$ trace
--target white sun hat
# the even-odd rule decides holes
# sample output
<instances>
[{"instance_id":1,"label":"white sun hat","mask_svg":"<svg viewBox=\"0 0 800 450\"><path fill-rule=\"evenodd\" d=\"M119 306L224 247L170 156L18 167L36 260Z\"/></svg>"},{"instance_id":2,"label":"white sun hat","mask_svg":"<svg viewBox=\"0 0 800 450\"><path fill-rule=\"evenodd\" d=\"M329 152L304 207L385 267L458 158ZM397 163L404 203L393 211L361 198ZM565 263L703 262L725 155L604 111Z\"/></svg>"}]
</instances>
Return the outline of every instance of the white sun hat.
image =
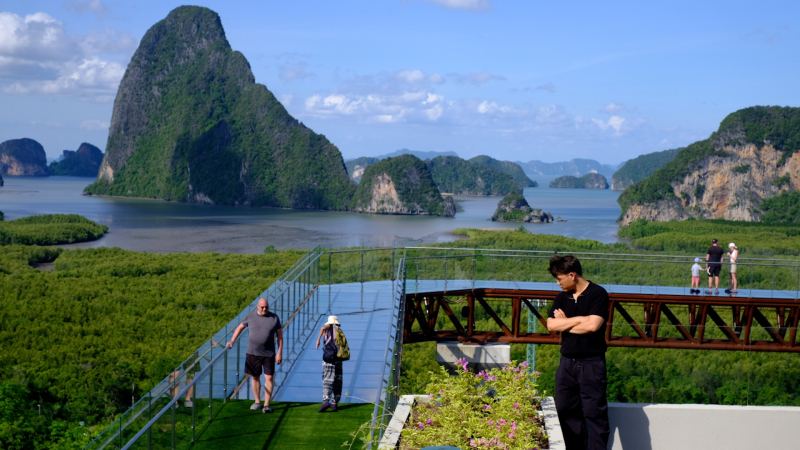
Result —
<instances>
[{"instance_id":1,"label":"white sun hat","mask_svg":"<svg viewBox=\"0 0 800 450\"><path fill-rule=\"evenodd\" d=\"M327 321L326 324L333 324L339 326L340 326L340 324L337 316L333 315L329 316Z\"/></svg>"},{"instance_id":2,"label":"white sun hat","mask_svg":"<svg viewBox=\"0 0 800 450\"><path fill-rule=\"evenodd\" d=\"M728 247L737 248L737 246L732 242L730 242Z\"/></svg>"}]
</instances>

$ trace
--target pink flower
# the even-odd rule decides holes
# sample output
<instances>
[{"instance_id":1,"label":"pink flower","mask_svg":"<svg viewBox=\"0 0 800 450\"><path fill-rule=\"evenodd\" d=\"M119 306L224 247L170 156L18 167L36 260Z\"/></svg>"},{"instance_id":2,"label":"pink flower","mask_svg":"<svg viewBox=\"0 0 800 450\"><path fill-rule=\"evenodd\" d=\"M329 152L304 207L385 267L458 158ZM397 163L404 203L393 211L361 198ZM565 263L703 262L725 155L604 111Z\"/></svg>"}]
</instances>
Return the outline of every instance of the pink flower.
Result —
<instances>
[{"instance_id":1,"label":"pink flower","mask_svg":"<svg viewBox=\"0 0 800 450\"><path fill-rule=\"evenodd\" d=\"M418 427L421 429L424 429L424 424L420 423L419 425L418 423Z\"/></svg>"},{"instance_id":2,"label":"pink flower","mask_svg":"<svg viewBox=\"0 0 800 450\"><path fill-rule=\"evenodd\" d=\"M509 439L514 439L516 437L515 433L509 433L508 435Z\"/></svg>"},{"instance_id":3,"label":"pink flower","mask_svg":"<svg viewBox=\"0 0 800 450\"><path fill-rule=\"evenodd\" d=\"M516 401L513 406L515 408L519 408L519 405Z\"/></svg>"},{"instance_id":4,"label":"pink flower","mask_svg":"<svg viewBox=\"0 0 800 450\"><path fill-rule=\"evenodd\" d=\"M486 410L491 410L492 408L491 406L487 404L488 405L484 405L483 408Z\"/></svg>"},{"instance_id":5,"label":"pink flower","mask_svg":"<svg viewBox=\"0 0 800 450\"><path fill-rule=\"evenodd\" d=\"M434 398L434 394L432 393L429 394L430 398Z\"/></svg>"},{"instance_id":6,"label":"pink flower","mask_svg":"<svg viewBox=\"0 0 800 450\"><path fill-rule=\"evenodd\" d=\"M501 418L499 422L502 426L503 425L507 422L505 420Z\"/></svg>"},{"instance_id":7,"label":"pink flower","mask_svg":"<svg viewBox=\"0 0 800 450\"><path fill-rule=\"evenodd\" d=\"M514 420L512 423L511 429L512 431L516 431L516 423Z\"/></svg>"},{"instance_id":8,"label":"pink flower","mask_svg":"<svg viewBox=\"0 0 800 450\"><path fill-rule=\"evenodd\" d=\"M470 441L470 447L477 447L477 444L475 440L473 439L471 440Z\"/></svg>"},{"instance_id":9,"label":"pink flower","mask_svg":"<svg viewBox=\"0 0 800 450\"><path fill-rule=\"evenodd\" d=\"M431 419L429 419L431 418L427 419L426 424L427 425L432 425L433 423Z\"/></svg>"},{"instance_id":10,"label":"pink flower","mask_svg":"<svg viewBox=\"0 0 800 450\"><path fill-rule=\"evenodd\" d=\"M528 367L528 365L527 361L524 361L519 364L520 367Z\"/></svg>"}]
</instances>

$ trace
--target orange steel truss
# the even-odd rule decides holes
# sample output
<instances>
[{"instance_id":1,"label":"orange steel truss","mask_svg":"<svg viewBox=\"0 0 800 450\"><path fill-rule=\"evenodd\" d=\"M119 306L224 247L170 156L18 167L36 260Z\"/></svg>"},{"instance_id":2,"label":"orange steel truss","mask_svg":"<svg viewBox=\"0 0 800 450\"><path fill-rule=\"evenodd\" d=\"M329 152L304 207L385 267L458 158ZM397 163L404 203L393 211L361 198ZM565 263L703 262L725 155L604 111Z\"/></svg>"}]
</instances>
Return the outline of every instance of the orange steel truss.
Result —
<instances>
[{"instance_id":1,"label":"orange steel truss","mask_svg":"<svg viewBox=\"0 0 800 450\"><path fill-rule=\"evenodd\" d=\"M800 299L750 298L723 296L702 296L616 293L609 293L610 300L606 342L613 347L633 347L712 350L738 350L774 352L800 352L797 340L798 319L800 319ZM549 290L476 289L442 292L430 292L406 295L403 343L430 341L455 341L478 344L495 343L560 344L560 334L555 332L531 333L520 328L522 313L526 309L535 315L544 331L546 327L547 313L538 311L531 303L537 300L552 301L558 292ZM475 310L489 317L499 331L475 330ZM511 323L504 322L487 299L496 304L498 300L511 303ZM446 328L438 329L437 324L440 314L447 316ZM453 308L457 304L460 309L457 315Z\"/></svg>"}]
</instances>

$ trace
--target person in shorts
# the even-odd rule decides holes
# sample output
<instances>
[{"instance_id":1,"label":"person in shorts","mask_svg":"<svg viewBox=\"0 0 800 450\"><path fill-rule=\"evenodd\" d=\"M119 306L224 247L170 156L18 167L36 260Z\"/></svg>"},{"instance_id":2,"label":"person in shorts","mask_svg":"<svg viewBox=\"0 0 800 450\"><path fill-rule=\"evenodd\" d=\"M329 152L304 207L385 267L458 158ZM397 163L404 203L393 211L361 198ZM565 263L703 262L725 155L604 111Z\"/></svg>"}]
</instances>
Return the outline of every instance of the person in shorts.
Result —
<instances>
[{"instance_id":1,"label":"person in shorts","mask_svg":"<svg viewBox=\"0 0 800 450\"><path fill-rule=\"evenodd\" d=\"M259 298L257 305L257 309L248 313L235 331L231 340L227 345L229 349L245 328L249 328L248 346L246 354L245 373L251 377L251 384L255 402L250 409L255 410L261 409L264 413L273 413L270 404L273 388L273 380L275 364L281 364L282 360L283 336L281 322L277 315L269 311L269 302L264 298ZM262 369L265 376L264 391L264 405L262 409L260 403L261 379ZM276 354L275 346L276 336L278 347Z\"/></svg>"},{"instance_id":2,"label":"person in shorts","mask_svg":"<svg viewBox=\"0 0 800 450\"><path fill-rule=\"evenodd\" d=\"M736 273L737 271L737 264L739 253L738 248L732 241L729 245L729 250L730 250L727 254L729 258L730 264L731 288L726 290L725 292L730 293L738 293L738 282Z\"/></svg>"},{"instance_id":3,"label":"person in shorts","mask_svg":"<svg viewBox=\"0 0 800 450\"><path fill-rule=\"evenodd\" d=\"M699 285L700 275L702 268L699 263L701 261L699 257L694 258L694 263L691 267L691 275L692 273L690 294L700 293Z\"/></svg>"},{"instance_id":4,"label":"person in shorts","mask_svg":"<svg viewBox=\"0 0 800 450\"><path fill-rule=\"evenodd\" d=\"M718 241L716 238L712 240L712 245L707 252L706 258L708 270L709 281L708 283L709 287L706 291L705 294L719 293L719 276L722 266L723 257L724 253L723 249L718 246ZM712 292L712 278L715 282L715 292Z\"/></svg>"}]
</instances>

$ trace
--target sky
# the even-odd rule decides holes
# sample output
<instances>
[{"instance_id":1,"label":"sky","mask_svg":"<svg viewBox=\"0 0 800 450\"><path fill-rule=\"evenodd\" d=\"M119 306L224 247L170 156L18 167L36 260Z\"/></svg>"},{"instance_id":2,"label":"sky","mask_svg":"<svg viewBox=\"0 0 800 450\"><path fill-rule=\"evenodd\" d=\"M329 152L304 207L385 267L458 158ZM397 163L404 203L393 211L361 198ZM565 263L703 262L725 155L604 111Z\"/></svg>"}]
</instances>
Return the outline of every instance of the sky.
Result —
<instances>
[{"instance_id":1,"label":"sky","mask_svg":"<svg viewBox=\"0 0 800 450\"><path fill-rule=\"evenodd\" d=\"M754 105L800 106L800 29L800 1L700 1L621 2L513 0L282 0L194 1L218 13L232 48L244 53L258 82L271 90L293 116L334 143L346 159L383 154L404 148L421 151L453 151L466 158L484 154L503 160L556 162L585 157L613 165L645 153L680 147L708 137L729 113ZM168 0L0 0L0 141L25 137L40 141L50 159L87 141L105 150L116 90L144 32L182 3Z\"/></svg>"}]
</instances>

